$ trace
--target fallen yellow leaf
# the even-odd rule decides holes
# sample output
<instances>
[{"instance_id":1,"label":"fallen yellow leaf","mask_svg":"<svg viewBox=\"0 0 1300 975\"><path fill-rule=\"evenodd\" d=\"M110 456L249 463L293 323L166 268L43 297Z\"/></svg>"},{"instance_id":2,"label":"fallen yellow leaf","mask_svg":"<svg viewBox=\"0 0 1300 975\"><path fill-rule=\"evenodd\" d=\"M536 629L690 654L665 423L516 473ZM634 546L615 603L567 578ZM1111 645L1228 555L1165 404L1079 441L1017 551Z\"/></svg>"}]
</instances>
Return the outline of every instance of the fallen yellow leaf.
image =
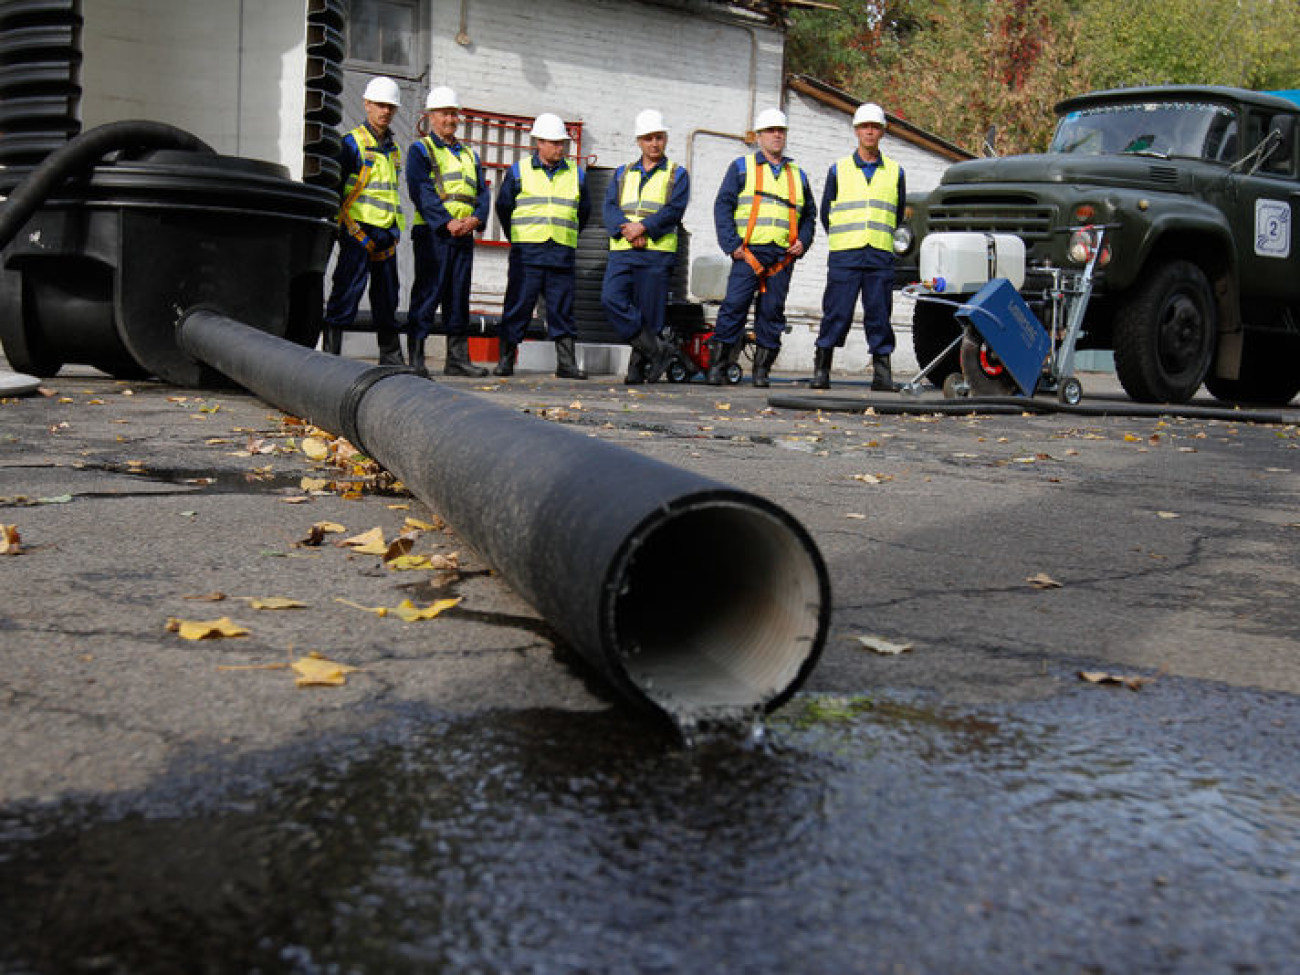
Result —
<instances>
[{"instance_id":1,"label":"fallen yellow leaf","mask_svg":"<svg viewBox=\"0 0 1300 975\"><path fill-rule=\"evenodd\" d=\"M407 557L414 544L415 536L410 534L403 534L394 539L385 550L383 554L384 563L389 563L396 559Z\"/></svg>"},{"instance_id":2,"label":"fallen yellow leaf","mask_svg":"<svg viewBox=\"0 0 1300 975\"><path fill-rule=\"evenodd\" d=\"M1063 584L1044 573L1041 572L1033 576L1027 577L1026 581L1036 588L1041 589L1050 589L1061 588Z\"/></svg>"},{"instance_id":3,"label":"fallen yellow leaf","mask_svg":"<svg viewBox=\"0 0 1300 975\"><path fill-rule=\"evenodd\" d=\"M326 521L314 523L314 527L319 527L323 533L342 533L346 531L346 527L340 524Z\"/></svg>"},{"instance_id":4,"label":"fallen yellow leaf","mask_svg":"<svg viewBox=\"0 0 1300 975\"><path fill-rule=\"evenodd\" d=\"M277 610L306 608L308 604L286 597L254 597L249 599L250 607L257 610Z\"/></svg>"},{"instance_id":5,"label":"fallen yellow leaf","mask_svg":"<svg viewBox=\"0 0 1300 975\"><path fill-rule=\"evenodd\" d=\"M895 643L874 635L858 635L857 638L864 648L882 655L896 655L911 651L913 647L913 643Z\"/></svg>"},{"instance_id":6,"label":"fallen yellow leaf","mask_svg":"<svg viewBox=\"0 0 1300 975\"><path fill-rule=\"evenodd\" d=\"M0 543L4 546L0 548L0 554L9 555L21 554L23 549L19 532L16 525L0 525Z\"/></svg>"},{"instance_id":7,"label":"fallen yellow leaf","mask_svg":"<svg viewBox=\"0 0 1300 975\"><path fill-rule=\"evenodd\" d=\"M428 522L413 518L408 516L405 520L403 528L420 531L438 531L445 527L445 523L440 518L435 520L435 522Z\"/></svg>"},{"instance_id":8,"label":"fallen yellow leaf","mask_svg":"<svg viewBox=\"0 0 1300 975\"><path fill-rule=\"evenodd\" d=\"M381 606L375 607L369 607L340 597L336 597L335 601L344 605L377 615L382 617L387 615L390 610L386 607Z\"/></svg>"},{"instance_id":9,"label":"fallen yellow leaf","mask_svg":"<svg viewBox=\"0 0 1300 975\"><path fill-rule=\"evenodd\" d=\"M247 636L250 632L226 617L213 620L199 621L168 618L167 629L178 634L182 639L198 641L198 640L239 637Z\"/></svg>"},{"instance_id":10,"label":"fallen yellow leaf","mask_svg":"<svg viewBox=\"0 0 1300 975\"><path fill-rule=\"evenodd\" d=\"M327 442L315 437L308 437L303 440L301 444L301 450L310 460L322 461L328 458L329 454L329 446Z\"/></svg>"},{"instance_id":11,"label":"fallen yellow leaf","mask_svg":"<svg viewBox=\"0 0 1300 975\"><path fill-rule=\"evenodd\" d=\"M461 599L457 598L437 600L428 607L418 608L409 600L405 600L390 612L407 622L433 619L446 610L458 605Z\"/></svg>"},{"instance_id":12,"label":"fallen yellow leaf","mask_svg":"<svg viewBox=\"0 0 1300 975\"><path fill-rule=\"evenodd\" d=\"M360 554L370 554L382 556L388 551L388 547L385 543L381 527L375 527L369 531L357 535L338 543L342 546L350 547Z\"/></svg>"},{"instance_id":13,"label":"fallen yellow leaf","mask_svg":"<svg viewBox=\"0 0 1300 975\"><path fill-rule=\"evenodd\" d=\"M341 686L345 684L347 674L357 672L358 668L328 660L318 654L312 653L291 663L291 668L299 675L296 681L298 687L315 686Z\"/></svg>"},{"instance_id":14,"label":"fallen yellow leaf","mask_svg":"<svg viewBox=\"0 0 1300 975\"><path fill-rule=\"evenodd\" d=\"M1094 684L1103 684L1120 685L1134 691L1140 690L1142 686L1156 678L1136 675L1126 675L1095 671L1079 671L1078 675L1081 679Z\"/></svg>"},{"instance_id":15,"label":"fallen yellow leaf","mask_svg":"<svg viewBox=\"0 0 1300 975\"><path fill-rule=\"evenodd\" d=\"M385 563L388 568L397 571L433 569L429 556L425 555L401 555L394 558L386 559Z\"/></svg>"}]
</instances>

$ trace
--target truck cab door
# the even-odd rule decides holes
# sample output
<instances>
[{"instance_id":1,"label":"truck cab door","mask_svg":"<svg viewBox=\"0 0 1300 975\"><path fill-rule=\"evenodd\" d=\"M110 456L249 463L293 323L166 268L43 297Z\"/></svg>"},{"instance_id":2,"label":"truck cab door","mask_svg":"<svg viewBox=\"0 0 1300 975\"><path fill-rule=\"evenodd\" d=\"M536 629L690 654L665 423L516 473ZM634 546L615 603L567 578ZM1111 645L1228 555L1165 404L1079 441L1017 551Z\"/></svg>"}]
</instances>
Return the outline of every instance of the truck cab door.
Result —
<instances>
[{"instance_id":1,"label":"truck cab door","mask_svg":"<svg viewBox=\"0 0 1300 975\"><path fill-rule=\"evenodd\" d=\"M1274 115L1251 109L1245 119L1243 147L1248 149L1260 144L1274 128L1279 131L1280 141L1258 166L1247 165L1236 177L1232 219L1237 243L1240 290L1242 295L1291 301L1300 300L1300 242L1297 238L1296 219L1300 209L1300 181L1297 177L1297 140L1299 136L1294 115Z\"/></svg>"}]
</instances>

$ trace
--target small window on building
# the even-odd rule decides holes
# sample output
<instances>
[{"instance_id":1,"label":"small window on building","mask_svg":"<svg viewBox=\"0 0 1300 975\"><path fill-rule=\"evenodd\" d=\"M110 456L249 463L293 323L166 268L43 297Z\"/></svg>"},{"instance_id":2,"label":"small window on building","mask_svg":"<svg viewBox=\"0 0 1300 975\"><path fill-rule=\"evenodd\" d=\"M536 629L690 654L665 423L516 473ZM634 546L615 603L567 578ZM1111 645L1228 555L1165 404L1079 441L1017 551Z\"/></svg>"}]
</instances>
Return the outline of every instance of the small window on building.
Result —
<instances>
[{"instance_id":1,"label":"small window on building","mask_svg":"<svg viewBox=\"0 0 1300 975\"><path fill-rule=\"evenodd\" d=\"M388 73L409 77L421 75L419 43L420 33L419 0L351 0L348 27L348 60Z\"/></svg>"}]
</instances>

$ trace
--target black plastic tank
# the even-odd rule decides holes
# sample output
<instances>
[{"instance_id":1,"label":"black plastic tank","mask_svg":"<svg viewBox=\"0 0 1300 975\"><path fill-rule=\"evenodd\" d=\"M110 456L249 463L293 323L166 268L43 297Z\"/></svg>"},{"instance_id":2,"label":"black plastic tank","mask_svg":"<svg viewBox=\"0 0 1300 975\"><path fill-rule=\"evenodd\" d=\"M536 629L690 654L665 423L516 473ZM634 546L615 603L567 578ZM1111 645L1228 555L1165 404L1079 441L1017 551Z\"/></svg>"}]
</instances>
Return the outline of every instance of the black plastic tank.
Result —
<instances>
[{"instance_id":1,"label":"black plastic tank","mask_svg":"<svg viewBox=\"0 0 1300 975\"><path fill-rule=\"evenodd\" d=\"M337 196L327 188L293 181L281 165L241 158L167 149L147 152L137 159L120 153L49 196L0 254L0 340L11 366L22 372L51 377L65 364L87 364L120 378L154 376L182 386L223 385L220 375L179 350L175 340L175 325L186 308L204 304L267 332L313 346L319 334L324 273L333 239Z\"/></svg>"}]
</instances>

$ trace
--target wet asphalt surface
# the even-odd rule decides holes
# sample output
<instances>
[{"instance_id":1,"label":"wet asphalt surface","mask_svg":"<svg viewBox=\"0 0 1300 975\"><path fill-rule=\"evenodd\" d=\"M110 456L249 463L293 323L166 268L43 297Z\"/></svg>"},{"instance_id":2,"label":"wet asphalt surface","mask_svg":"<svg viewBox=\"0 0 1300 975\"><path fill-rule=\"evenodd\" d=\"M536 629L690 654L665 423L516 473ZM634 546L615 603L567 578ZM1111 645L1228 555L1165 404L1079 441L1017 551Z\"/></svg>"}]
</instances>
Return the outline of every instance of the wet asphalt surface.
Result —
<instances>
[{"instance_id":1,"label":"wet asphalt surface","mask_svg":"<svg viewBox=\"0 0 1300 975\"><path fill-rule=\"evenodd\" d=\"M117 382L87 371L49 381L53 395L0 403L0 521L21 533L21 554L0 558L0 741L0 968L6 971L586 972L1289 972L1300 954L1300 783L1294 749L1300 722L1299 410L1277 423L1157 417L879 415L777 408L751 387L622 387L613 376L578 384L529 374L504 382L451 381L522 412L748 488L781 503L810 530L828 563L835 595L831 633L820 664L795 699L760 726L705 736L688 748L671 728L629 711L449 529L421 533L416 550L459 557L459 572L398 572L335 544L302 545L315 521L393 534L436 513L420 501L311 461L280 414L247 395ZM282 664L311 650L360 668L341 687L298 688ZM249 628L247 637L187 643L166 622L219 616ZM438 619L409 623L356 608L461 597ZM665 590L705 587L688 552ZM293 597L303 609L259 612L251 598ZM862 636L912 646L900 655L872 653ZM839 382L834 394L868 397L864 386Z\"/></svg>"}]
</instances>

